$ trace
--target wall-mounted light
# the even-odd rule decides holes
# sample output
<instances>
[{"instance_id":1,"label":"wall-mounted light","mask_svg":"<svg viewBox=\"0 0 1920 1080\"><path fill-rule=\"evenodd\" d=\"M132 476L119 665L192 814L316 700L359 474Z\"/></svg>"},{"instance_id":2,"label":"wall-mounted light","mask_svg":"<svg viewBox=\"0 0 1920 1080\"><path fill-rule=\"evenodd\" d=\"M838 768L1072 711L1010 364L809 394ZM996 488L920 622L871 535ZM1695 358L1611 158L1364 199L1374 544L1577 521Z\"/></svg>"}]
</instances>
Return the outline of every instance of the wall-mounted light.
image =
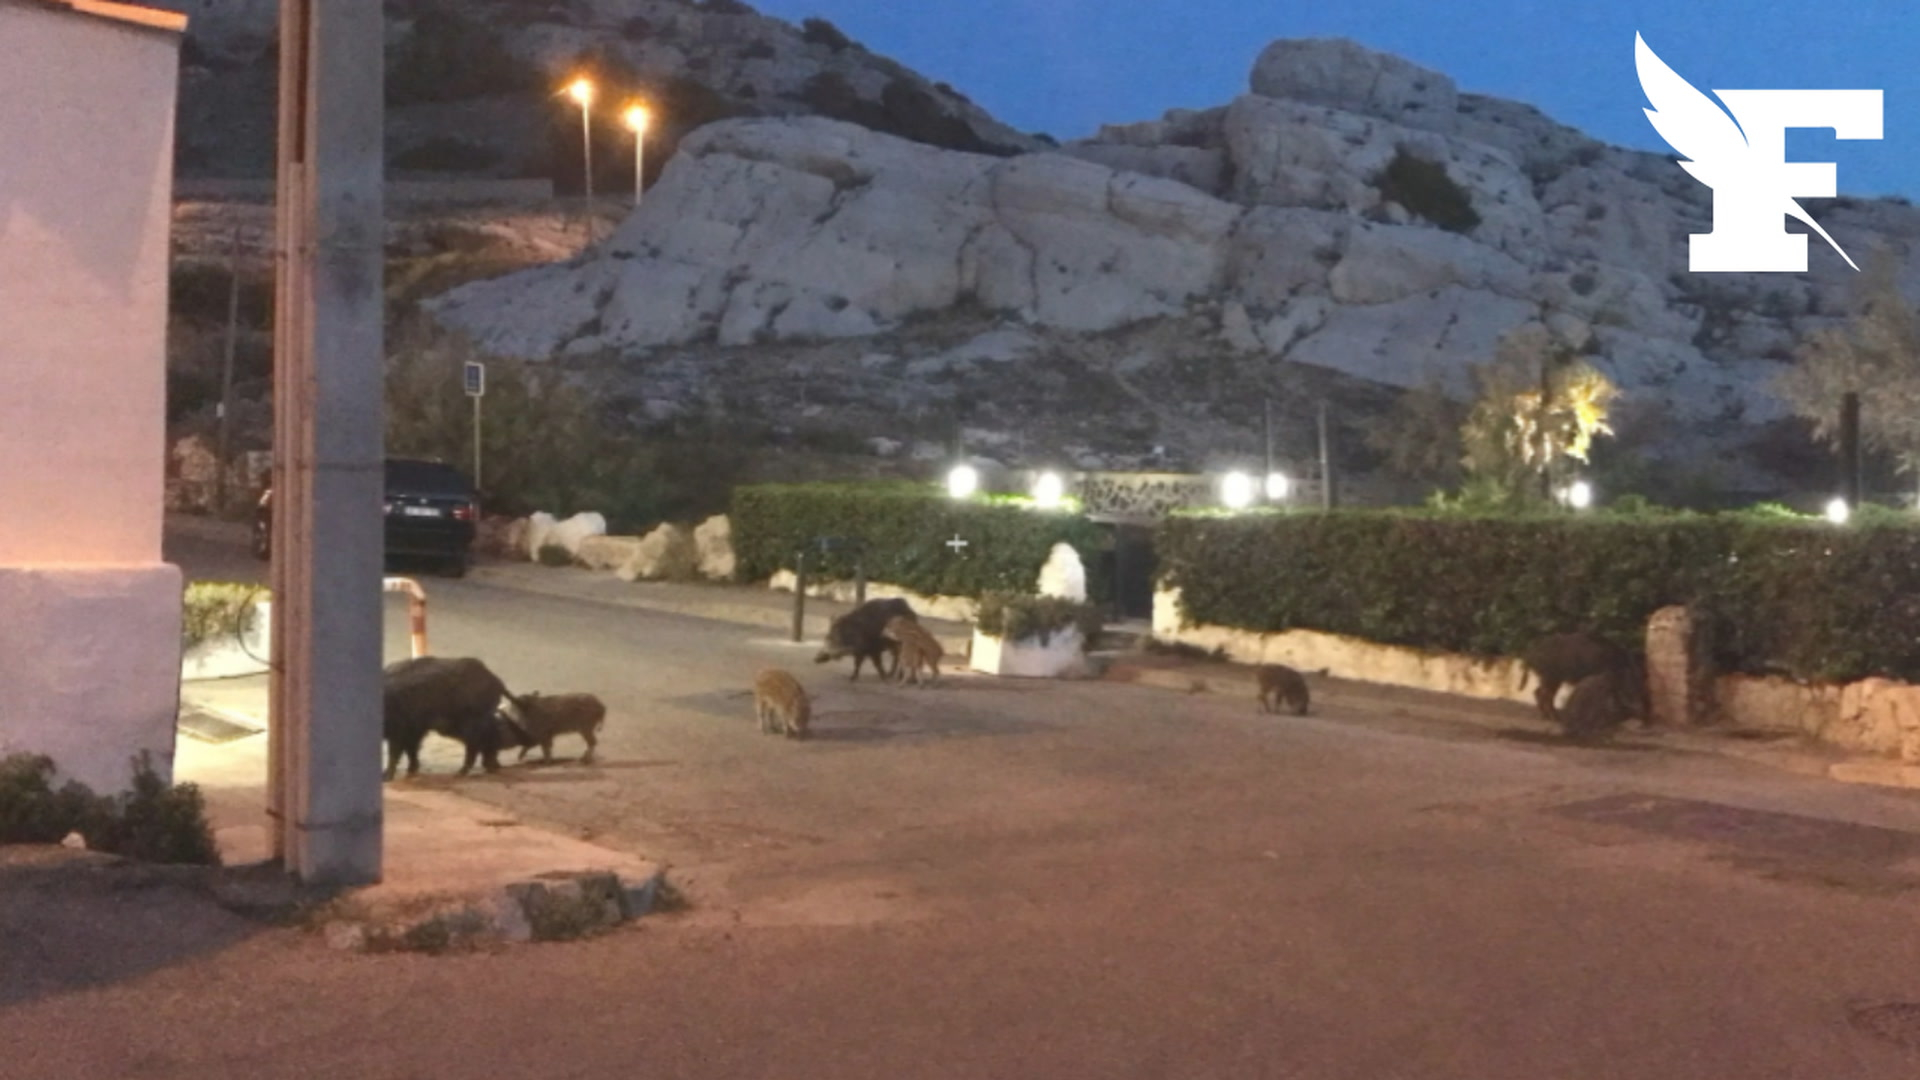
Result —
<instances>
[{"instance_id":1,"label":"wall-mounted light","mask_svg":"<svg viewBox=\"0 0 1920 1080\"><path fill-rule=\"evenodd\" d=\"M1053 509L1059 506L1065 495L1064 481L1059 474L1050 471L1040 473L1034 481L1032 495L1037 504L1044 509Z\"/></svg>"},{"instance_id":2,"label":"wall-mounted light","mask_svg":"<svg viewBox=\"0 0 1920 1080\"><path fill-rule=\"evenodd\" d=\"M1234 471L1226 474L1222 477L1220 487L1221 502L1228 508L1234 510L1245 509L1253 503L1255 489L1253 479L1246 472Z\"/></svg>"},{"instance_id":3,"label":"wall-mounted light","mask_svg":"<svg viewBox=\"0 0 1920 1080\"><path fill-rule=\"evenodd\" d=\"M977 492L979 484L979 475L976 469L970 465L962 464L954 467L949 473L947 479L947 489L952 498L962 500L969 498Z\"/></svg>"}]
</instances>

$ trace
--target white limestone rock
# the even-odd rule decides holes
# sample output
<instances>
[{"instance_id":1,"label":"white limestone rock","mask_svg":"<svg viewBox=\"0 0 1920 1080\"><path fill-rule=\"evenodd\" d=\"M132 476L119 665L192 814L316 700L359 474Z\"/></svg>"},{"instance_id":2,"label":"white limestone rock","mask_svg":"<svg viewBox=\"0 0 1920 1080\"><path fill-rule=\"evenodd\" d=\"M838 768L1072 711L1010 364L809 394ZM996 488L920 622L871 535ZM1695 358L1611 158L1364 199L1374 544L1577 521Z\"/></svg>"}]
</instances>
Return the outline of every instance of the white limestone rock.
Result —
<instances>
[{"instance_id":1,"label":"white limestone rock","mask_svg":"<svg viewBox=\"0 0 1920 1080\"><path fill-rule=\"evenodd\" d=\"M693 579L700 570L700 556L692 532L683 526L668 523L661 525L641 539L630 559L615 572L624 581L655 580L685 581Z\"/></svg>"},{"instance_id":2,"label":"white limestone rock","mask_svg":"<svg viewBox=\"0 0 1920 1080\"><path fill-rule=\"evenodd\" d=\"M1527 269L1512 258L1462 235L1420 226L1377 225L1362 222L1350 232L1344 258L1332 269L1329 280L1332 297L1341 303L1370 304L1389 302L1452 285L1488 291L1505 297L1525 298L1531 284Z\"/></svg>"},{"instance_id":3,"label":"white limestone rock","mask_svg":"<svg viewBox=\"0 0 1920 1080\"><path fill-rule=\"evenodd\" d=\"M1289 349L1288 359L1334 369L1389 385L1410 389L1422 384L1431 376L1452 387L1464 387L1467 365L1491 359L1500 336L1532 319L1536 307L1528 302L1459 286L1448 287L1384 304L1334 307L1322 326Z\"/></svg>"},{"instance_id":4,"label":"white limestone rock","mask_svg":"<svg viewBox=\"0 0 1920 1080\"><path fill-rule=\"evenodd\" d=\"M1211 195L1224 196L1228 160L1223 149L1168 145L1144 146L1099 142L1074 143L1063 149L1066 154L1120 171L1128 171L1180 182Z\"/></svg>"},{"instance_id":5,"label":"white limestone rock","mask_svg":"<svg viewBox=\"0 0 1920 1080\"><path fill-rule=\"evenodd\" d=\"M542 542L545 545L558 545L577 559L580 554L582 544L590 537L604 536L607 531L607 524L603 515L593 512L582 512L555 524L547 532Z\"/></svg>"},{"instance_id":6,"label":"white limestone rock","mask_svg":"<svg viewBox=\"0 0 1920 1080\"><path fill-rule=\"evenodd\" d=\"M554 516L545 512L534 512L527 520L527 526L525 536L527 557L533 561L538 561L539 551L550 542L549 538L558 522Z\"/></svg>"},{"instance_id":7,"label":"white limestone rock","mask_svg":"<svg viewBox=\"0 0 1920 1080\"><path fill-rule=\"evenodd\" d=\"M640 545L640 538L629 536L589 536L580 542L575 558L580 565L591 570L611 570L623 565L633 557Z\"/></svg>"},{"instance_id":8,"label":"white limestone rock","mask_svg":"<svg viewBox=\"0 0 1920 1080\"><path fill-rule=\"evenodd\" d=\"M1459 97L1453 79L1398 57L1366 48L1346 38L1326 39L1282 39L1269 44L1257 57L1249 82L1254 95L1327 106L1416 126L1451 129Z\"/></svg>"},{"instance_id":9,"label":"white limestone rock","mask_svg":"<svg viewBox=\"0 0 1920 1080\"><path fill-rule=\"evenodd\" d=\"M731 540L730 519L724 515L716 515L699 524L693 531L698 573L709 580L732 581L737 572L737 559Z\"/></svg>"},{"instance_id":10,"label":"white limestone rock","mask_svg":"<svg viewBox=\"0 0 1920 1080\"><path fill-rule=\"evenodd\" d=\"M1077 550L1062 541L1052 547L1047 562L1040 568L1035 591L1041 596L1057 597L1076 602L1085 602L1087 595L1085 566Z\"/></svg>"}]
</instances>

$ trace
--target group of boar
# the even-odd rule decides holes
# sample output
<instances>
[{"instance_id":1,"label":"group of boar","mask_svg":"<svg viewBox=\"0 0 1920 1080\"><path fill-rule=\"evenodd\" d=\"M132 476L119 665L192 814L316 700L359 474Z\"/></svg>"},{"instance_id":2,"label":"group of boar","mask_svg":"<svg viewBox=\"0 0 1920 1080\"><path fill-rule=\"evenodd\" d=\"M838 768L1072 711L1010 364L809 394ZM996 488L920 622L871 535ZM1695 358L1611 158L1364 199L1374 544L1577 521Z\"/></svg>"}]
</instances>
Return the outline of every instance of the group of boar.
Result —
<instances>
[{"instance_id":1,"label":"group of boar","mask_svg":"<svg viewBox=\"0 0 1920 1080\"><path fill-rule=\"evenodd\" d=\"M830 623L825 644L815 659L818 664L849 656L855 658L852 679L857 680L862 667L870 661L877 675L903 682L937 681L944 649L934 637L921 626L910 605L901 598L868 600ZM804 739L809 736L812 708L808 695L793 674L779 669L764 669L756 678L753 695L755 712L762 733L783 734L790 738Z\"/></svg>"},{"instance_id":2,"label":"group of boar","mask_svg":"<svg viewBox=\"0 0 1920 1080\"><path fill-rule=\"evenodd\" d=\"M487 772L497 772L500 751L517 748L523 761L531 748L540 747L545 761L552 761L552 744L560 735L577 734L588 744L582 762L592 762L606 706L594 694L514 695L482 661L472 658L419 657L389 665L383 673L383 732L388 754L385 779L393 780L402 756L408 760L407 776L419 774L419 751L429 731L461 742L466 752L460 775L467 775L479 760Z\"/></svg>"}]
</instances>

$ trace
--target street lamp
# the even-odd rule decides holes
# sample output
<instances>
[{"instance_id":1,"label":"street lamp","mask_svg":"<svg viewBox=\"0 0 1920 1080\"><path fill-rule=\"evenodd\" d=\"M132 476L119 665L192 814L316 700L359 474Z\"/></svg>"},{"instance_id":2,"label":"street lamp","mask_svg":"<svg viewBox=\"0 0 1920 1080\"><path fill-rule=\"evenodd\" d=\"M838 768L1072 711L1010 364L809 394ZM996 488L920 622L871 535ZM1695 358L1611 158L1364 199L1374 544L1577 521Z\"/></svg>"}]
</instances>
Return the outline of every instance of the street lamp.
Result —
<instances>
[{"instance_id":1,"label":"street lamp","mask_svg":"<svg viewBox=\"0 0 1920 1080\"><path fill-rule=\"evenodd\" d=\"M1836 497L1827 504L1825 514L1827 520L1836 525L1845 525L1850 519L1851 511L1848 503L1844 498Z\"/></svg>"},{"instance_id":2,"label":"street lamp","mask_svg":"<svg viewBox=\"0 0 1920 1080\"><path fill-rule=\"evenodd\" d=\"M624 121L634 134L635 150L635 192L634 203L636 207L640 204L643 190L644 164L644 139L650 120L649 110L642 104L635 102L628 105L623 115Z\"/></svg>"},{"instance_id":3,"label":"street lamp","mask_svg":"<svg viewBox=\"0 0 1920 1080\"><path fill-rule=\"evenodd\" d=\"M1254 484L1252 478L1246 472L1233 471L1225 474L1221 482L1221 498L1224 505L1231 510L1244 510L1253 503L1254 496Z\"/></svg>"},{"instance_id":4,"label":"street lamp","mask_svg":"<svg viewBox=\"0 0 1920 1080\"><path fill-rule=\"evenodd\" d=\"M1285 473L1276 471L1268 474L1265 483L1265 491L1267 499L1272 502L1284 502L1290 497L1291 489L1291 480Z\"/></svg>"},{"instance_id":5,"label":"street lamp","mask_svg":"<svg viewBox=\"0 0 1920 1080\"><path fill-rule=\"evenodd\" d=\"M1056 473L1050 471L1041 473L1035 480L1032 491L1036 503L1043 509L1057 508L1064 497L1064 480Z\"/></svg>"},{"instance_id":6,"label":"street lamp","mask_svg":"<svg viewBox=\"0 0 1920 1080\"><path fill-rule=\"evenodd\" d=\"M977 491L979 483L979 475L976 469L970 465L962 464L954 467L948 475L947 486L950 496L957 500L964 500L969 498Z\"/></svg>"},{"instance_id":7,"label":"street lamp","mask_svg":"<svg viewBox=\"0 0 1920 1080\"><path fill-rule=\"evenodd\" d=\"M1593 490L1590 484L1583 480L1576 481L1568 488L1567 495L1568 506L1577 511L1582 511L1591 507L1593 500Z\"/></svg>"},{"instance_id":8,"label":"street lamp","mask_svg":"<svg viewBox=\"0 0 1920 1080\"><path fill-rule=\"evenodd\" d=\"M586 209L586 226L588 245L592 245L594 238L592 157L591 148L591 106L595 93L595 86L589 78L580 75L566 87L566 94L580 106L583 126L584 190Z\"/></svg>"}]
</instances>

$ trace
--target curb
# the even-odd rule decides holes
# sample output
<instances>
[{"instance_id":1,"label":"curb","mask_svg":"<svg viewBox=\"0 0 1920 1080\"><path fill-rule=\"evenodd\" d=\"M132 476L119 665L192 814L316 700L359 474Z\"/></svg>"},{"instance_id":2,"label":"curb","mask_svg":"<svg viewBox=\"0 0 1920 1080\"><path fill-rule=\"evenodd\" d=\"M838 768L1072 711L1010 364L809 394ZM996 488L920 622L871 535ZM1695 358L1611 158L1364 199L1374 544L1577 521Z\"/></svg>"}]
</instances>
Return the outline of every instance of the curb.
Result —
<instances>
[{"instance_id":1,"label":"curb","mask_svg":"<svg viewBox=\"0 0 1920 1080\"><path fill-rule=\"evenodd\" d=\"M609 871L551 872L470 897L430 894L369 900L351 895L337 900L314 920L331 948L366 953L419 952L433 954L480 949L492 944L573 941L598 936L652 912L669 889L663 868L635 881Z\"/></svg>"}]
</instances>

